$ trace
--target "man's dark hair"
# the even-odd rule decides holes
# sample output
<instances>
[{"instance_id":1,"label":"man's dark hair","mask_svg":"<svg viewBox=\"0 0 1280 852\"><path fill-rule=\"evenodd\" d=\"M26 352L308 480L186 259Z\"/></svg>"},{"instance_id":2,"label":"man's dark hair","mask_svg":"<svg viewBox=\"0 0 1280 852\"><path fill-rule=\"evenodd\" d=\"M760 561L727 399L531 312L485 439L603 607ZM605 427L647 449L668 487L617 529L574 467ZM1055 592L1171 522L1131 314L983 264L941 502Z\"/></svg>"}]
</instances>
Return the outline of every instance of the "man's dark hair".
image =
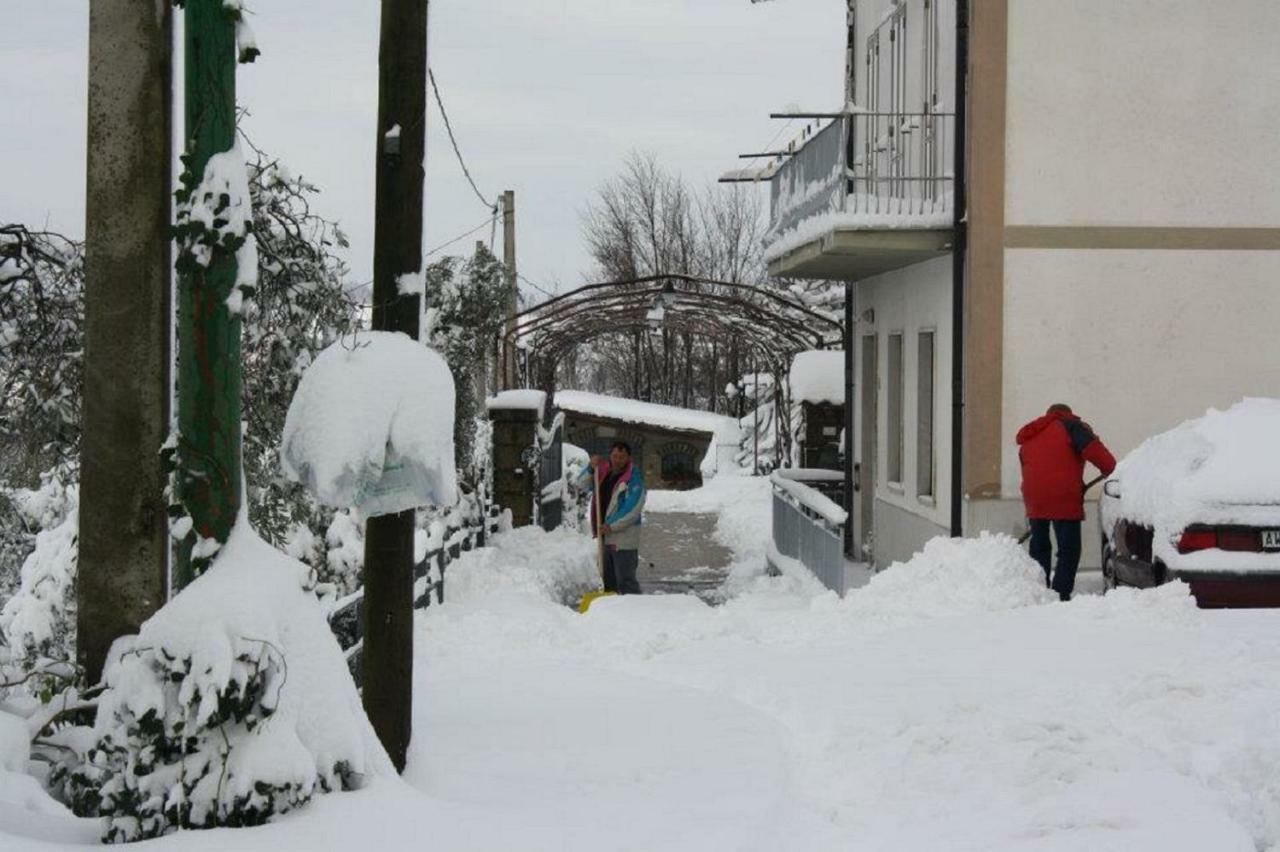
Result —
<instances>
[{"instance_id":1,"label":"man's dark hair","mask_svg":"<svg viewBox=\"0 0 1280 852\"><path fill-rule=\"evenodd\" d=\"M611 449L620 449L625 451L630 456L634 454L629 443L623 440L619 440L612 443Z\"/></svg>"},{"instance_id":2,"label":"man's dark hair","mask_svg":"<svg viewBox=\"0 0 1280 852\"><path fill-rule=\"evenodd\" d=\"M1053 414L1074 414L1070 406L1064 403L1055 403L1048 408L1048 413Z\"/></svg>"}]
</instances>

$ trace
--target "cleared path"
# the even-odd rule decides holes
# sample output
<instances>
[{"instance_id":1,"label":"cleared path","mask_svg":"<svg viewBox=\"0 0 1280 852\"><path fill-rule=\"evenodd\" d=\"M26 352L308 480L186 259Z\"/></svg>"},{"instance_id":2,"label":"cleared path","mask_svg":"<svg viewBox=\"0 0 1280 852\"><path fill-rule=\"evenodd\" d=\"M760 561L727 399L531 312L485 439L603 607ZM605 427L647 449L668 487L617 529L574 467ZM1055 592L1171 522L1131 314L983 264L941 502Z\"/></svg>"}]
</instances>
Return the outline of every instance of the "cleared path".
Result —
<instances>
[{"instance_id":1,"label":"cleared path","mask_svg":"<svg viewBox=\"0 0 1280 852\"><path fill-rule=\"evenodd\" d=\"M706 598L725 578L733 554L713 538L718 516L712 513L672 512L646 512L641 537L638 577L643 592L647 594L692 594Z\"/></svg>"}]
</instances>

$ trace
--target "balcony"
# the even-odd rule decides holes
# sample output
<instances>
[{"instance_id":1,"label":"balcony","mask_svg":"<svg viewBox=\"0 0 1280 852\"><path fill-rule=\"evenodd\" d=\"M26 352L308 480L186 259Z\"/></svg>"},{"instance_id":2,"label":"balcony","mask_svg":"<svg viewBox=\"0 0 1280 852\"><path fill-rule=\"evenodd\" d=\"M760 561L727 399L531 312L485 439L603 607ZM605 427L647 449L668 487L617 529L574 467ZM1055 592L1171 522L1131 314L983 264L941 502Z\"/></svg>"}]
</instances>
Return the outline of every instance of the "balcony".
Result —
<instances>
[{"instance_id":1,"label":"balcony","mask_svg":"<svg viewBox=\"0 0 1280 852\"><path fill-rule=\"evenodd\" d=\"M954 116L949 113L857 112L825 115L831 121L792 152L768 175L771 185L770 227L765 237L765 256L771 275L782 277L854 280L899 268L948 253L952 237L952 168L954 148Z\"/></svg>"}]
</instances>

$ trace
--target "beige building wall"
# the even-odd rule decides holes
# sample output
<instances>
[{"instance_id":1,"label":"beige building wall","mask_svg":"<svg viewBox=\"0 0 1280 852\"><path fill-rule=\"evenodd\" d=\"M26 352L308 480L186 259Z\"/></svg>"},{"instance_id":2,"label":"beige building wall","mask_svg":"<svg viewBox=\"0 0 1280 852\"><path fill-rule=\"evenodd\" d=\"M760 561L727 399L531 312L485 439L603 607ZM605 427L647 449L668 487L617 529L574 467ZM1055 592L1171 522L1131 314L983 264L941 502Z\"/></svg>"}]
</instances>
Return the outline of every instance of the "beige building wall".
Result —
<instances>
[{"instance_id":1,"label":"beige building wall","mask_svg":"<svg viewBox=\"0 0 1280 852\"><path fill-rule=\"evenodd\" d=\"M1070 402L1120 456L1153 433L1247 395L1280 395L1280 135L1280 66L1276 50L1280 5L1272 0L1238 0L1226 5L1186 0L1017 0L1008 4L1008 38L1001 487L1005 497L1017 497L1020 477L1013 438L1018 427L1056 401Z\"/></svg>"}]
</instances>

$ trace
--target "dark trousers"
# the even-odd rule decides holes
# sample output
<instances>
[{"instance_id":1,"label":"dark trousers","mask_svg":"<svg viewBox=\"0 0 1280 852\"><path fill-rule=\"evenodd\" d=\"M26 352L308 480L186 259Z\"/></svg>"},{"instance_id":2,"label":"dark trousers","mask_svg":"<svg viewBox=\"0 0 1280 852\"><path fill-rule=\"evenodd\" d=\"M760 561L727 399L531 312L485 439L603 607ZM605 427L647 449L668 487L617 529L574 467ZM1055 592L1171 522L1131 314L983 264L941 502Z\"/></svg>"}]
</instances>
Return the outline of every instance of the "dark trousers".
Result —
<instances>
[{"instance_id":1,"label":"dark trousers","mask_svg":"<svg viewBox=\"0 0 1280 852\"><path fill-rule=\"evenodd\" d=\"M604 587L606 591L622 594L642 594L637 578L638 551L634 549L621 550L606 546L604 554Z\"/></svg>"},{"instance_id":2,"label":"dark trousers","mask_svg":"<svg viewBox=\"0 0 1280 852\"><path fill-rule=\"evenodd\" d=\"M1071 597L1081 554L1081 521L1065 520L1030 519L1030 554L1041 566L1045 573L1047 585L1059 594L1061 600L1066 601ZM1052 547L1050 539L1051 524L1058 549L1057 568L1050 581L1052 558Z\"/></svg>"}]
</instances>

